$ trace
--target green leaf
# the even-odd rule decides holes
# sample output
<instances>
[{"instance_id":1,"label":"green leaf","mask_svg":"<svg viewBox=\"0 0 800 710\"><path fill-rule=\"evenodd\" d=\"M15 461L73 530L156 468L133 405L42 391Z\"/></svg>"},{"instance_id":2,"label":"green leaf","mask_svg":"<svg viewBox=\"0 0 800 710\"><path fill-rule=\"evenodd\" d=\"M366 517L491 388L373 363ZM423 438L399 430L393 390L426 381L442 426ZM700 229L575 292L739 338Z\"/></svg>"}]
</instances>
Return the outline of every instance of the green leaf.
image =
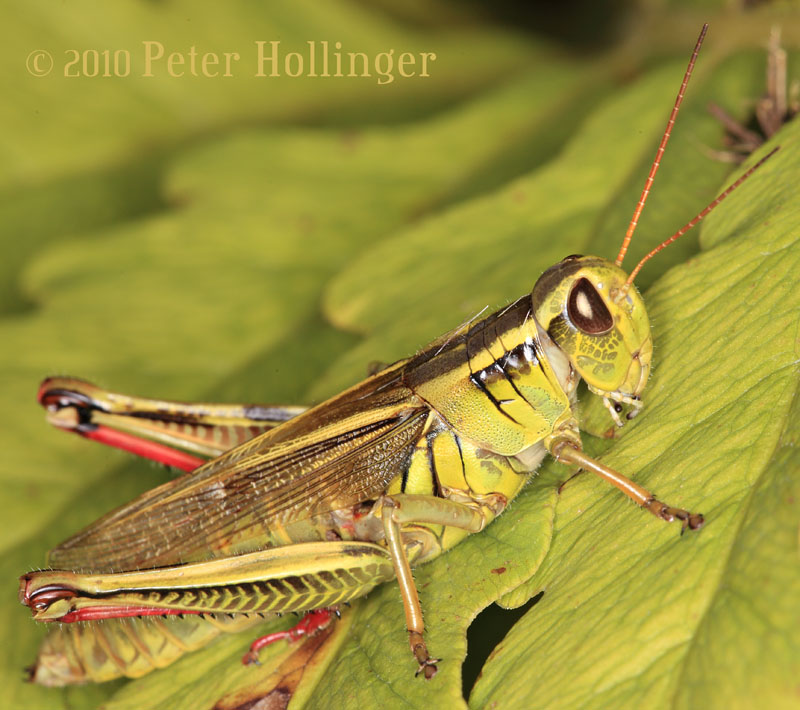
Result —
<instances>
[{"instance_id":1,"label":"green leaf","mask_svg":"<svg viewBox=\"0 0 800 710\"><path fill-rule=\"evenodd\" d=\"M366 112L373 121L400 120L427 114L536 59L531 46L507 32L466 28L428 34L416 32L367 5L334 0L322 4L307 0L255 4L241 0L227 3L225 8L181 0L162 4L125 0L100 8L86 0L77 0L68 6L55 8L49 2L14 6L14 31L4 33L4 88L18 99L2 104L0 119L5 129L0 140L0 185L4 188L22 181L33 183L135 159L142 151L167 150L212 131L253 122L362 123ZM394 49L398 58L402 52L434 52L437 56L429 78L381 85L376 71L370 78L349 77L327 80L310 77L309 41L341 43L341 53L364 52L370 57ZM304 54L306 71L299 77L288 76L283 66L274 78L270 66L259 64L258 42L278 41L281 58L292 52ZM26 61L37 49L49 52L54 68L44 77L26 70ZM221 63L202 74L203 55L213 53ZM222 71L225 52L238 54L227 78ZM196 55L194 70L190 64L192 47ZM101 54L95 67L94 51ZM115 64L115 52L124 55Z\"/></svg>"},{"instance_id":2,"label":"green leaf","mask_svg":"<svg viewBox=\"0 0 800 710\"><path fill-rule=\"evenodd\" d=\"M604 459L608 466L637 474L635 478L678 506L701 508L708 522L701 532L678 537L675 528L638 514L620 497L585 475L567 486L560 497L551 552L529 587L546 591L542 600L508 635L485 668L470 700L477 708L495 703L529 707L640 707L646 703L657 707L794 706L800 657L800 571L796 565L797 461L791 448L797 436L798 359L800 328L800 295L796 287L800 250L797 227L800 214L794 196L800 161L800 125L795 124L780 134L781 152L710 218L704 232L717 246L664 276L647 294L658 357L645 412Z\"/></svg>"},{"instance_id":3,"label":"green leaf","mask_svg":"<svg viewBox=\"0 0 800 710\"><path fill-rule=\"evenodd\" d=\"M570 59L546 45L488 25L483 30L442 21L424 32L364 4L300 5L236 3L216 14L193 5L123 2L117 13L74 3L69 10L30 5L3 51L18 65L32 47L63 48L104 36L110 44L140 42L155 25L173 46L250 42L279 32L289 46L331 32L363 48L437 45L443 68L430 82L380 89L353 82L339 87L281 81L269 89L238 79L229 87L195 82L62 83L14 74L8 87L21 97L1 110L5 190L0 199L4 254L0 310L4 451L0 464L3 510L2 695L4 707L204 708L259 683L262 690L308 647L273 647L259 670L240 668L238 660L251 638L229 637L139 681L56 690L23 685L19 670L34 659L37 630L15 598L17 575L43 564L45 549L166 477L151 466L47 429L33 395L43 375L69 372L121 391L180 399L314 402L363 377L367 361L400 358L463 321L529 290L540 271L570 252L614 253L641 187L693 38L675 37L680 50L665 63L638 49L647 71L637 73L627 55ZM777 275L791 273L791 244L767 259L777 219L791 226L789 193L796 180L788 147L712 216L702 240L709 252L668 275L646 294L654 323L657 365L645 412L614 444L607 460L677 504L700 505L710 523L701 533L679 541L674 529L640 514L586 475L569 484L555 504L563 469L548 467L490 529L416 572L433 653L445 657L433 682L414 680L398 589L389 583L355 605L310 665L296 699L309 705L459 706L466 627L495 598L521 600L546 585L544 597L489 661L470 701L534 705L566 688L578 696L601 664L565 662L563 645L549 661L547 640L583 638L576 661L613 658L602 638L561 610L585 599L600 600L600 610L667 618L668 603L646 607L650 587L705 615L671 633L668 654L685 679L670 680L674 703L728 705L728 695L777 697L798 658L796 637L759 634L764 628L797 628L793 566L774 567L790 554L793 434L785 430L790 396L769 373L792 374L786 351L767 346L767 331L791 337L787 315L760 328L768 303L790 314L791 295ZM760 90L762 55L712 52L700 64L629 259L631 263L711 200L729 168L705 157L701 145L719 146L720 129L704 112L709 97L741 115ZM631 582L631 593L611 608L604 594L628 565L654 556L669 588ZM580 695L592 705L635 702L663 668L636 660L619 668L632 695ZM752 267L760 257L770 271L768 302L730 288L739 262ZM697 252L697 241L686 239L649 264L639 283L646 284ZM608 637L613 647L641 643L641 626L619 623ZM753 317L691 320L701 312L722 316L722 293ZM683 346L697 335L697 376L687 380ZM711 456L700 433L723 435L724 456ZM744 668L723 690L718 669L733 662ZM586 550L591 542L608 556L602 576ZM746 464L725 459L733 450L747 463L747 476L727 475ZM759 435L758 446L740 448L743 432ZM621 65L637 79L617 89ZM751 251L726 251L758 234ZM533 648L514 649L517 638L538 639ZM729 621L749 611L747 626ZM729 402L718 417L713 402Z\"/></svg>"}]
</instances>

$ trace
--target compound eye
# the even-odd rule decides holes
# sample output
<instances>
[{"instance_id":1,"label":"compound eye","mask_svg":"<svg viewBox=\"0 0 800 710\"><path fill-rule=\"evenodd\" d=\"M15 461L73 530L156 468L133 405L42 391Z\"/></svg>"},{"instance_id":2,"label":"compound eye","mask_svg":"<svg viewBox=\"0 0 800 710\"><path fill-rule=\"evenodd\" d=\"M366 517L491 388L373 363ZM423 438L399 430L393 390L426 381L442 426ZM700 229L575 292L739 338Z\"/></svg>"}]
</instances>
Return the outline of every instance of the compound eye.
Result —
<instances>
[{"instance_id":1,"label":"compound eye","mask_svg":"<svg viewBox=\"0 0 800 710\"><path fill-rule=\"evenodd\" d=\"M609 331L613 325L613 318L600 295L589 280L581 277L574 285L569 295L567 305L567 313L572 323L582 332L592 335L598 335Z\"/></svg>"}]
</instances>

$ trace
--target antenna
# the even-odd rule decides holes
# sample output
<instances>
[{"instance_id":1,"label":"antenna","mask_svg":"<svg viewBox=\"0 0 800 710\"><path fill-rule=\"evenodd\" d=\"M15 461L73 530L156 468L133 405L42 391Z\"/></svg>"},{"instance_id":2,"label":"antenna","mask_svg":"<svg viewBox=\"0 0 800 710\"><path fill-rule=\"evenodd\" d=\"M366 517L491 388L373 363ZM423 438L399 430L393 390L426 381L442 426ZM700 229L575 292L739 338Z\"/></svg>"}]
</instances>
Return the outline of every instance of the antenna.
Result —
<instances>
[{"instance_id":1,"label":"antenna","mask_svg":"<svg viewBox=\"0 0 800 710\"><path fill-rule=\"evenodd\" d=\"M615 261L616 266L621 266L653 183L672 130L700 49L708 28L707 22L703 26L693 51L667 124L642 192L631 219L619 252Z\"/></svg>"},{"instance_id":2,"label":"antenna","mask_svg":"<svg viewBox=\"0 0 800 710\"><path fill-rule=\"evenodd\" d=\"M781 147L776 147L772 151L762 158L742 175L696 216L684 226L642 258L641 260L631 272L626 282L621 291L625 293L644 264L657 253L676 240L699 222L732 192L742 184L757 169L777 152Z\"/></svg>"}]
</instances>

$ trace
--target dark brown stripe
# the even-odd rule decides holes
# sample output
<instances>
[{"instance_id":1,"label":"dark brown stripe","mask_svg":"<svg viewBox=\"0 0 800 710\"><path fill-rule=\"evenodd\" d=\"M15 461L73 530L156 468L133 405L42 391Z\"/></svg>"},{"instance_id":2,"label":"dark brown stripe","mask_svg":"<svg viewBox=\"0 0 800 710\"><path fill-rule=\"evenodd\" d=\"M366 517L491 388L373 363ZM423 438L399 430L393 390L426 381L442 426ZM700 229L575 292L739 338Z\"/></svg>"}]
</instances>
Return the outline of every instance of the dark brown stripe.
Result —
<instances>
[{"instance_id":1,"label":"dark brown stripe","mask_svg":"<svg viewBox=\"0 0 800 710\"><path fill-rule=\"evenodd\" d=\"M432 444L436 434L430 434L426 439L426 447L429 466L432 478L432 494L436 497L442 497L440 484Z\"/></svg>"},{"instance_id":2,"label":"dark brown stripe","mask_svg":"<svg viewBox=\"0 0 800 710\"><path fill-rule=\"evenodd\" d=\"M476 338L482 341L486 333L493 333L492 341L502 334L521 327L530 314L530 299L527 295L472 325L466 332L455 337L443 347L441 344L433 344L412 358L406 366L403 381L411 389L430 381L452 370L464 366L469 358L468 351L470 341Z\"/></svg>"},{"instance_id":3,"label":"dark brown stripe","mask_svg":"<svg viewBox=\"0 0 800 710\"><path fill-rule=\"evenodd\" d=\"M515 424L519 425L519 423L509 414L503 410L500 404L492 394L488 390L478 377L473 374L471 374L469 379L488 399L500 413Z\"/></svg>"}]
</instances>

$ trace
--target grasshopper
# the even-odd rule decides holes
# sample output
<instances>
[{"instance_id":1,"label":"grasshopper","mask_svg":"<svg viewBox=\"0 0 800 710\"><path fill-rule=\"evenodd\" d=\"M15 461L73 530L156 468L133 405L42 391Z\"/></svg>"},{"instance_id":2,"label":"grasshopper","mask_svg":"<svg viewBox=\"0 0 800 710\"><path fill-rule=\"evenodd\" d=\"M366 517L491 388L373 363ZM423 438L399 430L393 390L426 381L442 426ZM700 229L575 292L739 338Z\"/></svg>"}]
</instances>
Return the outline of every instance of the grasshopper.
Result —
<instances>
[{"instance_id":1,"label":"grasshopper","mask_svg":"<svg viewBox=\"0 0 800 710\"><path fill-rule=\"evenodd\" d=\"M440 662L427 651L420 603L411 570L483 529L507 507L546 456L599 475L659 519L680 522L681 530L701 528L704 516L665 504L644 488L583 453L574 407L580 378L602 399L617 426L640 412L654 349L646 309L633 281L645 262L696 224L767 159L756 164L682 228L649 253L627 274L621 266L665 149L705 33L704 27L696 44L646 182L615 262L593 256L569 256L543 273L530 293L488 317L462 325L412 356L384 368L339 395L313 408L176 403L122 396L70 378L45 379L38 396L58 427L190 471L112 512L52 550L47 563L55 569L22 575L19 597L39 621L103 623L60 628L46 640L31 678L52 685L144 674L209 641L221 631L240 631L275 613L329 609L366 594L377 585L396 577L404 606L409 643L419 674L432 679ZM127 617L152 617L151 625L126 623ZM253 642L250 661L272 635Z\"/></svg>"}]
</instances>

